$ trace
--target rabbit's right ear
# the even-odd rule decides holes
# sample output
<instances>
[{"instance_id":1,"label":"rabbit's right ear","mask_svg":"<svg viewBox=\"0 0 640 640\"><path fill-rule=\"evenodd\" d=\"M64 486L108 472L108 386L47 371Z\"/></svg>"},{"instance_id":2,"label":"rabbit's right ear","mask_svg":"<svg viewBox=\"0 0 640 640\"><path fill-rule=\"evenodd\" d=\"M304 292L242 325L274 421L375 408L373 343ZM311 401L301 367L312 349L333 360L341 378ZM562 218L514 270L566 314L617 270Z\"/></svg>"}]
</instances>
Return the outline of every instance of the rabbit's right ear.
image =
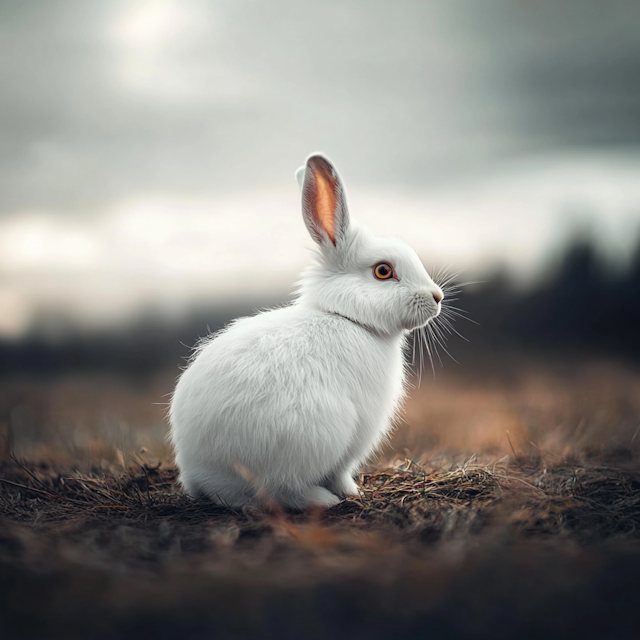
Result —
<instances>
[{"instance_id":1,"label":"rabbit's right ear","mask_svg":"<svg viewBox=\"0 0 640 640\"><path fill-rule=\"evenodd\" d=\"M302 208L304 220L311 236L321 247L339 246L345 239L349 226L349 215L344 190L339 175L328 159L319 154L314 154L307 159L303 175L298 171L296 178L302 178Z\"/></svg>"}]
</instances>

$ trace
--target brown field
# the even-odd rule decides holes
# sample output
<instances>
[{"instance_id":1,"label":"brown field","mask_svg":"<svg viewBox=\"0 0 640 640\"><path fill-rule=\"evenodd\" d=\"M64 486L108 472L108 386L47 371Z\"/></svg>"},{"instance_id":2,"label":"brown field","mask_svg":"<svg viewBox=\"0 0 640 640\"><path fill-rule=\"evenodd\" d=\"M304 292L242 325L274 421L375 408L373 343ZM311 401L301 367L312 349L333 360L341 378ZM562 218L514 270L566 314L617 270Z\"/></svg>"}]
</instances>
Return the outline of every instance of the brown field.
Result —
<instances>
[{"instance_id":1,"label":"brown field","mask_svg":"<svg viewBox=\"0 0 640 640\"><path fill-rule=\"evenodd\" d=\"M166 396L173 384L172 374L136 381L90 376L50 380L5 380L0 387L0 638L284 638L636 638L640 617L640 372L618 362L571 357L555 361L515 355L509 359L481 359L429 373L412 393L404 417L389 446L360 475L361 494L323 513L239 512L187 499L176 485L164 419Z\"/></svg>"}]
</instances>

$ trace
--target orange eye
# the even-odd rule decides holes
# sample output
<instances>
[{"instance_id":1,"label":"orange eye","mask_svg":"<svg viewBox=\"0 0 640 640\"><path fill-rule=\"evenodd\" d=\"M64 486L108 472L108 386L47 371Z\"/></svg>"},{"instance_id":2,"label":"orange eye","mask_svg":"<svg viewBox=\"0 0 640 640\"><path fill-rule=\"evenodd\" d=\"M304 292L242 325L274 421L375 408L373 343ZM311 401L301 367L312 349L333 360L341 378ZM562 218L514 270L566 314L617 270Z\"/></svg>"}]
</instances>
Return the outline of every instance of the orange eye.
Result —
<instances>
[{"instance_id":1,"label":"orange eye","mask_svg":"<svg viewBox=\"0 0 640 640\"><path fill-rule=\"evenodd\" d=\"M393 267L388 263L382 262L375 265L373 271L376 278L380 280L386 280L394 277L394 272Z\"/></svg>"}]
</instances>

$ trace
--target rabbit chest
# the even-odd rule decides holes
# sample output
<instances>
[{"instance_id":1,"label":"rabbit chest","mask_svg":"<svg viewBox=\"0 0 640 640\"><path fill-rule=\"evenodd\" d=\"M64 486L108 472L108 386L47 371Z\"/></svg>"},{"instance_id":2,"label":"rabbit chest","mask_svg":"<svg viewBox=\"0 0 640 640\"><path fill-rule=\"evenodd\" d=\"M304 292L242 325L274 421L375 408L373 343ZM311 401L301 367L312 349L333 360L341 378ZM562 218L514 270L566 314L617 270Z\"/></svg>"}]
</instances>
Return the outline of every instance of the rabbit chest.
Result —
<instances>
[{"instance_id":1,"label":"rabbit chest","mask_svg":"<svg viewBox=\"0 0 640 640\"><path fill-rule=\"evenodd\" d=\"M405 368L403 354L404 336L383 336L347 319L339 317L326 322L328 331L342 338L334 345L336 365L333 370L335 377L335 393L342 393L346 401L352 401L357 415L355 436L371 444L389 431L404 396L405 388ZM339 326L334 329L334 322Z\"/></svg>"}]
</instances>

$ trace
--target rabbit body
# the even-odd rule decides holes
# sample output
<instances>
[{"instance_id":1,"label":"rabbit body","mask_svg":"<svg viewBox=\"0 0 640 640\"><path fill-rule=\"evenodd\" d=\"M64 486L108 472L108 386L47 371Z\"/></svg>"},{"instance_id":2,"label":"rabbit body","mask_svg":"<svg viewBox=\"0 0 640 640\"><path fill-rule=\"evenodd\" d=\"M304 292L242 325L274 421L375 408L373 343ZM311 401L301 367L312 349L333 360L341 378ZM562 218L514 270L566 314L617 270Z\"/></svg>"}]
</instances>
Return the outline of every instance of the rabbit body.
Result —
<instances>
[{"instance_id":1,"label":"rabbit body","mask_svg":"<svg viewBox=\"0 0 640 640\"><path fill-rule=\"evenodd\" d=\"M388 431L403 391L402 336L380 336L345 318L296 304L238 321L207 344L181 378L174 395L172 415L176 461L181 471L181 481L190 495L202 494L235 507L255 501L257 487L283 507L302 508L312 503L329 506L338 502L338 497L357 492L352 474ZM187 438L181 430L182 426L190 430Z\"/></svg>"},{"instance_id":2,"label":"rabbit body","mask_svg":"<svg viewBox=\"0 0 640 640\"><path fill-rule=\"evenodd\" d=\"M292 305L238 320L201 344L177 384L170 408L171 434L182 485L191 496L203 495L228 506L239 506L272 500L284 507L304 508L310 505L332 506L345 496L358 493L353 474L389 433L404 394L406 376L403 349L409 332L439 314L442 295L411 248L399 240L379 238L350 220L342 183L333 166L321 155L312 155L298 175L302 188L303 220L320 250L316 262L304 272L297 300Z\"/></svg>"}]
</instances>

